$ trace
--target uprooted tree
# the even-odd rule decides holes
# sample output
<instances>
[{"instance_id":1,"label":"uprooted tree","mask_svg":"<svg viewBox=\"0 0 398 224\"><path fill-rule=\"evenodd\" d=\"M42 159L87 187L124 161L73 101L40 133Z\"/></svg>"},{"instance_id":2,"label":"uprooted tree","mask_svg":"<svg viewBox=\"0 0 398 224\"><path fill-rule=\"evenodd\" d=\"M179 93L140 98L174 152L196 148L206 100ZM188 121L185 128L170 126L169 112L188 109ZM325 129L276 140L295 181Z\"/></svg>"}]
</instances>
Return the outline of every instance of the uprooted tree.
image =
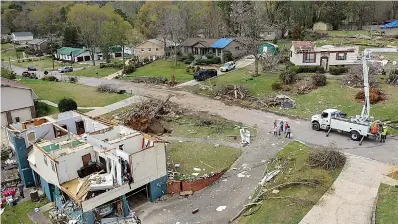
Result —
<instances>
[{"instance_id":1,"label":"uprooted tree","mask_svg":"<svg viewBox=\"0 0 398 224\"><path fill-rule=\"evenodd\" d=\"M362 88L364 87L363 82L364 84L363 69L362 65L358 65L352 67L349 72L342 81L343 85L344 85L356 88ZM372 87L377 87L377 80L375 74L376 76L378 68L370 64L368 78L369 76L369 86Z\"/></svg>"}]
</instances>

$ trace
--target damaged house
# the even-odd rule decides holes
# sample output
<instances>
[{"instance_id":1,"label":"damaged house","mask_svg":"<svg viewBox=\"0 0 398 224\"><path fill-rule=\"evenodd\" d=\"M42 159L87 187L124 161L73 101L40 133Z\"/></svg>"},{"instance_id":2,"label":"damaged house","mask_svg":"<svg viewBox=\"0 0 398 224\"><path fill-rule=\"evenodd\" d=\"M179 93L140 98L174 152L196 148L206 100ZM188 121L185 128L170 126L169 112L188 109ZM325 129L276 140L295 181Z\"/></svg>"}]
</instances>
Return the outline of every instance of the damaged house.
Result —
<instances>
[{"instance_id":1,"label":"damaged house","mask_svg":"<svg viewBox=\"0 0 398 224\"><path fill-rule=\"evenodd\" d=\"M167 176L165 142L121 125L110 125L106 122L90 118L77 112L70 111L54 115L58 117L46 117L10 125L8 129L8 135L11 147L15 150L22 181L27 186L41 186L48 200L56 203L58 211L67 216L69 220L75 220L87 223L92 223L100 218L112 213L113 208L118 207L120 216L128 216L130 212L126 196L129 193L140 188L145 188L150 201L154 201L166 193L166 182Z\"/></svg>"}]
</instances>

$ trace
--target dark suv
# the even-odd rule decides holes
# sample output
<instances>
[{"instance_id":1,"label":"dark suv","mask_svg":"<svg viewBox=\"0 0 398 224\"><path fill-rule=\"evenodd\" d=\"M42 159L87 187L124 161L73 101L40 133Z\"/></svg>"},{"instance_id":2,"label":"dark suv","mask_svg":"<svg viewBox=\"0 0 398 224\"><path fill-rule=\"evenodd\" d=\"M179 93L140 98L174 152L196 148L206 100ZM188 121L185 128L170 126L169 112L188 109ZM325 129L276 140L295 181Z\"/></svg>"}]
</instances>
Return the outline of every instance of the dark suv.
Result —
<instances>
[{"instance_id":1,"label":"dark suv","mask_svg":"<svg viewBox=\"0 0 398 224\"><path fill-rule=\"evenodd\" d=\"M197 81L204 81L212 77L218 76L217 75L217 70L213 69L204 69L199 71L194 74L194 79Z\"/></svg>"}]
</instances>

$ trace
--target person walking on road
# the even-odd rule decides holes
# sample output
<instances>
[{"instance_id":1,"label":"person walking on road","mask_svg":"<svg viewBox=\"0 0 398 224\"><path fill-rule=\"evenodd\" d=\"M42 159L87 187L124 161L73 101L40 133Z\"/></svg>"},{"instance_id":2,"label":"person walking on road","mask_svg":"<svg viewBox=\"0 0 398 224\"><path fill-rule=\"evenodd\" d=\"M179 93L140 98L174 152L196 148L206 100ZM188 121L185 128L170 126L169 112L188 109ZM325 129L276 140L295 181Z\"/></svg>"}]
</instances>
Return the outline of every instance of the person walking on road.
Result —
<instances>
[{"instance_id":1,"label":"person walking on road","mask_svg":"<svg viewBox=\"0 0 398 224\"><path fill-rule=\"evenodd\" d=\"M289 125L287 125L287 127L285 131L286 131L286 134L285 138L289 137L290 140L291 136L291 129Z\"/></svg>"},{"instance_id":2,"label":"person walking on road","mask_svg":"<svg viewBox=\"0 0 398 224\"><path fill-rule=\"evenodd\" d=\"M284 130L284 123L282 119L280 122L279 135L281 135L281 132L285 131Z\"/></svg>"},{"instance_id":3,"label":"person walking on road","mask_svg":"<svg viewBox=\"0 0 398 224\"><path fill-rule=\"evenodd\" d=\"M286 134L287 131L287 127L288 129L289 125L286 121L285 123L285 127L284 131Z\"/></svg>"},{"instance_id":4,"label":"person walking on road","mask_svg":"<svg viewBox=\"0 0 398 224\"><path fill-rule=\"evenodd\" d=\"M388 130L388 127L386 126L385 125L382 129L381 138L380 142L385 143L386 138Z\"/></svg>"},{"instance_id":5,"label":"person walking on road","mask_svg":"<svg viewBox=\"0 0 398 224\"><path fill-rule=\"evenodd\" d=\"M276 124L273 129L274 136L278 136L277 128Z\"/></svg>"}]
</instances>

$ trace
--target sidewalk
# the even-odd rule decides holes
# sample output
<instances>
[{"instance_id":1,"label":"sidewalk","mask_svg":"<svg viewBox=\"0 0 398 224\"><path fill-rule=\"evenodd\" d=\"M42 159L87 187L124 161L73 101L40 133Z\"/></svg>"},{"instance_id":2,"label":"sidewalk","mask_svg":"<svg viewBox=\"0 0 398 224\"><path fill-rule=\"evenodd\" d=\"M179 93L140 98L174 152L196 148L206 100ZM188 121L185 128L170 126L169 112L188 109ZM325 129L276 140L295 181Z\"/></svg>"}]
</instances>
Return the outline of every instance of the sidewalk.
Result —
<instances>
[{"instance_id":1,"label":"sidewalk","mask_svg":"<svg viewBox=\"0 0 398 224\"><path fill-rule=\"evenodd\" d=\"M92 117L95 117L108 113L133 104L141 102L146 98L144 97L136 95L121 101L102 107L96 109L88 112L86 113L85 114Z\"/></svg>"},{"instance_id":2,"label":"sidewalk","mask_svg":"<svg viewBox=\"0 0 398 224\"><path fill-rule=\"evenodd\" d=\"M379 186L385 175L391 170L391 166L380 162L346 153L347 159L346 164L339 176L333 184L330 190L323 195L319 201L306 215L299 224L314 224L318 223L327 224L371 224L373 213L374 204L377 196Z\"/></svg>"},{"instance_id":3,"label":"sidewalk","mask_svg":"<svg viewBox=\"0 0 398 224\"><path fill-rule=\"evenodd\" d=\"M52 223L43 213L53 208L54 207L54 203L51 202L39 208L40 209L37 213L33 211L28 213L28 217L32 220L33 223L38 224L52 224Z\"/></svg>"}]
</instances>

